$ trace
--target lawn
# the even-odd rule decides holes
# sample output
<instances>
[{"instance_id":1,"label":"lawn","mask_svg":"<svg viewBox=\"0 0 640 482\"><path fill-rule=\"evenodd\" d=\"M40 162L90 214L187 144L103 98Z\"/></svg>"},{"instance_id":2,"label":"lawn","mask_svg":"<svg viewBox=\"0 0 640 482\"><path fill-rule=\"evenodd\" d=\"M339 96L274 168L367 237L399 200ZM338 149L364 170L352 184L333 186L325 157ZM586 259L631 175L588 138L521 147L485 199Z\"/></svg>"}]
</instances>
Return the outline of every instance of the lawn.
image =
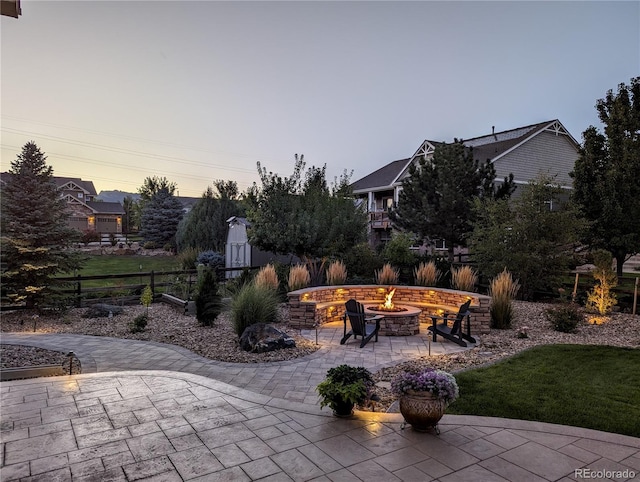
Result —
<instances>
[{"instance_id":1,"label":"lawn","mask_svg":"<svg viewBox=\"0 0 640 482\"><path fill-rule=\"evenodd\" d=\"M180 269L179 264L175 256L126 256L105 255L101 256L90 256L78 274L84 276L131 273L157 271L172 271Z\"/></svg>"},{"instance_id":2,"label":"lawn","mask_svg":"<svg viewBox=\"0 0 640 482\"><path fill-rule=\"evenodd\" d=\"M77 272L81 277L138 273L148 273L152 271L156 273L167 271L175 271L180 269L176 256L129 256L103 255L101 256L90 256L84 264L82 269ZM135 285L145 285L150 283L150 275L137 277L90 280L82 280L83 291L100 288L108 288L105 292L110 296L122 296L138 292L139 288L131 289ZM171 275L155 277L155 283L157 287L162 283L175 280L177 276ZM66 277L69 275L61 275L58 277Z\"/></svg>"},{"instance_id":3,"label":"lawn","mask_svg":"<svg viewBox=\"0 0 640 482\"><path fill-rule=\"evenodd\" d=\"M574 426L640 437L640 349L621 348L608 346L574 345L546 345L533 348L507 360L488 367L466 371L456 374L461 397L447 408L447 413L497 417L538 421Z\"/></svg>"}]
</instances>

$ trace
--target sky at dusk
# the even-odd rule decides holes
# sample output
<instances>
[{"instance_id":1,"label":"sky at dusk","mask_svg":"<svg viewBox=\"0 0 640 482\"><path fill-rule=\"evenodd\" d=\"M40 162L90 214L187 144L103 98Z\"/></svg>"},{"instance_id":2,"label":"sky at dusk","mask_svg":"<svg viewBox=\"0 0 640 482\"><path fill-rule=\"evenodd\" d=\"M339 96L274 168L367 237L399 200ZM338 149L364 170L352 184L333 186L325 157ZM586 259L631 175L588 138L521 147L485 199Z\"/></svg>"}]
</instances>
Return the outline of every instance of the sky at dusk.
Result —
<instances>
[{"instance_id":1,"label":"sky at dusk","mask_svg":"<svg viewBox=\"0 0 640 482\"><path fill-rule=\"evenodd\" d=\"M640 74L640 2L481 2L388 2L40 1L22 0L21 18L1 17L1 171L7 171L24 144L32 139L46 154L55 175L93 180L97 191L117 189L134 193L147 176L164 176L177 183L180 196L199 196L216 179L235 180L242 191L258 179L256 163L282 175L292 174L295 153L304 154L308 165L326 165L329 181L347 169L354 181L392 161L411 156L424 139L440 141L474 137L490 133L558 118L579 142L586 127L599 124L594 104L610 90Z\"/></svg>"}]
</instances>

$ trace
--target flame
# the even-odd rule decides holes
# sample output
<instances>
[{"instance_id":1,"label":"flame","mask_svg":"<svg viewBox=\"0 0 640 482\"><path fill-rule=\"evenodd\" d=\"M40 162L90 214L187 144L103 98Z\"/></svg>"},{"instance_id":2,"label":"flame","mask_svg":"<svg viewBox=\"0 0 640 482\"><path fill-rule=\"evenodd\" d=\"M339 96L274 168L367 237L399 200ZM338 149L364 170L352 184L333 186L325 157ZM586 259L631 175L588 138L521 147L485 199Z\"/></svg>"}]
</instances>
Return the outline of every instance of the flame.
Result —
<instances>
[{"instance_id":1,"label":"flame","mask_svg":"<svg viewBox=\"0 0 640 482\"><path fill-rule=\"evenodd\" d=\"M396 290L395 288L389 287L386 294L385 295L385 301L382 306L385 309L389 309L389 310L394 308L394 303L393 305L392 299Z\"/></svg>"}]
</instances>

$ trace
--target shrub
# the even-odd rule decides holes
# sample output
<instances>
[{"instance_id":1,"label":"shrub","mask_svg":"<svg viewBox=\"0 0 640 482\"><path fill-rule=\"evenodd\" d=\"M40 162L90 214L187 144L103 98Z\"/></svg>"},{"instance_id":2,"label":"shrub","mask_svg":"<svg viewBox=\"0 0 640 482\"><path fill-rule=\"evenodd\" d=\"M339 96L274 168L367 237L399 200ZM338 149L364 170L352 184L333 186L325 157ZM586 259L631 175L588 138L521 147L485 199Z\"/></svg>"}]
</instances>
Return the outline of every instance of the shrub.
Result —
<instances>
[{"instance_id":1,"label":"shrub","mask_svg":"<svg viewBox=\"0 0 640 482\"><path fill-rule=\"evenodd\" d=\"M148 241L144 243L143 248L146 249L157 249L157 245L156 242L152 241Z\"/></svg>"},{"instance_id":2,"label":"shrub","mask_svg":"<svg viewBox=\"0 0 640 482\"><path fill-rule=\"evenodd\" d=\"M452 267L451 270L451 285L453 289L470 292L474 291L478 280L478 277L475 271L469 266L462 266L458 268Z\"/></svg>"},{"instance_id":3,"label":"shrub","mask_svg":"<svg viewBox=\"0 0 640 482\"><path fill-rule=\"evenodd\" d=\"M598 250L594 252L594 260L595 268L593 272L593 276L596 281L594 288L588 292L586 305L588 309L596 311L601 315L607 314L616 303L617 299L615 294L610 291L617 285L617 277L612 268L613 259L610 252L603 250Z\"/></svg>"},{"instance_id":4,"label":"shrub","mask_svg":"<svg viewBox=\"0 0 640 482\"><path fill-rule=\"evenodd\" d=\"M355 367L344 364L329 369L325 379L316 388L321 398L320 402L321 408L328 405L332 410L337 410L341 402L345 402L353 404L362 404L372 397L375 382L370 371L363 367Z\"/></svg>"},{"instance_id":5,"label":"shrub","mask_svg":"<svg viewBox=\"0 0 640 482\"><path fill-rule=\"evenodd\" d=\"M308 269L306 266L298 264L292 267L289 272L288 281L289 290L293 291L307 287L311 281L311 277Z\"/></svg>"},{"instance_id":6,"label":"shrub","mask_svg":"<svg viewBox=\"0 0 640 482\"><path fill-rule=\"evenodd\" d=\"M254 274L248 267L243 267L239 275L234 278L228 279L223 285L223 295L228 297L232 297L236 295L245 285L253 282L254 278Z\"/></svg>"},{"instance_id":7,"label":"shrub","mask_svg":"<svg viewBox=\"0 0 640 482\"><path fill-rule=\"evenodd\" d=\"M141 314L134 318L133 322L129 324L129 328L131 333L138 333L144 331L148 322L148 316L145 312L145 314Z\"/></svg>"},{"instance_id":8,"label":"shrub","mask_svg":"<svg viewBox=\"0 0 640 482\"><path fill-rule=\"evenodd\" d=\"M416 260L416 256L411 249L414 242L414 237L406 233L401 232L397 232L392 235L391 240L385 244L381 254L385 262L396 266L409 267L413 265Z\"/></svg>"},{"instance_id":9,"label":"shrub","mask_svg":"<svg viewBox=\"0 0 640 482\"><path fill-rule=\"evenodd\" d=\"M198 254L196 260L197 265L201 264L207 267L215 269L220 267L224 268L226 263L224 255L215 251L211 250L206 250L208 251L203 251Z\"/></svg>"},{"instance_id":10,"label":"shrub","mask_svg":"<svg viewBox=\"0 0 640 482\"><path fill-rule=\"evenodd\" d=\"M240 337L248 326L257 323L272 323L277 321L278 311L278 301L277 293L272 289L262 287L254 283L248 283L243 286L231 302L230 313L231 319L235 333Z\"/></svg>"},{"instance_id":11,"label":"shrub","mask_svg":"<svg viewBox=\"0 0 640 482\"><path fill-rule=\"evenodd\" d=\"M574 333L576 330L578 325L584 321L584 317L576 304L570 303L555 308L549 309L546 312L547 317L556 331L567 333Z\"/></svg>"},{"instance_id":12,"label":"shrub","mask_svg":"<svg viewBox=\"0 0 640 482\"><path fill-rule=\"evenodd\" d=\"M442 275L441 271L438 269L433 261L429 261L428 263L421 262L418 267L414 268L414 276L415 284L419 286L435 286Z\"/></svg>"},{"instance_id":13,"label":"shrub","mask_svg":"<svg viewBox=\"0 0 640 482\"><path fill-rule=\"evenodd\" d=\"M267 264L260 269L256 276L254 280L255 285L260 288L272 290L277 292L279 285L279 281L278 276L274 267L272 264Z\"/></svg>"},{"instance_id":14,"label":"shrub","mask_svg":"<svg viewBox=\"0 0 640 482\"><path fill-rule=\"evenodd\" d=\"M114 233L109 233L109 241L112 247L115 247L118 241Z\"/></svg>"},{"instance_id":15,"label":"shrub","mask_svg":"<svg viewBox=\"0 0 640 482\"><path fill-rule=\"evenodd\" d=\"M211 268L206 268L199 271L197 291L195 297L196 319L204 326L212 326L215 320L222 311L222 299L218 292L218 287L217 276L215 270Z\"/></svg>"},{"instance_id":16,"label":"shrub","mask_svg":"<svg viewBox=\"0 0 640 482\"><path fill-rule=\"evenodd\" d=\"M347 270L345 264L339 260L331 262L329 266L326 271L327 285L341 285L346 283L347 277Z\"/></svg>"},{"instance_id":17,"label":"shrub","mask_svg":"<svg viewBox=\"0 0 640 482\"><path fill-rule=\"evenodd\" d=\"M148 310L153 301L153 293L150 286L148 284L144 289L141 295L140 300L142 305L145 306L146 310L146 314L148 315Z\"/></svg>"},{"instance_id":18,"label":"shrub","mask_svg":"<svg viewBox=\"0 0 640 482\"><path fill-rule=\"evenodd\" d=\"M193 269L195 268L199 252L196 248L191 247L187 247L178 254L177 259L181 269L186 270Z\"/></svg>"},{"instance_id":19,"label":"shrub","mask_svg":"<svg viewBox=\"0 0 640 482\"><path fill-rule=\"evenodd\" d=\"M85 246L92 242L100 242L101 238L99 234L94 230L84 230L82 236L81 240L85 245Z\"/></svg>"},{"instance_id":20,"label":"shrub","mask_svg":"<svg viewBox=\"0 0 640 482\"><path fill-rule=\"evenodd\" d=\"M510 327L513 317L513 310L512 301L515 297L520 287L517 281L513 279L511 274L505 269L497 276L490 281L489 293L491 297L491 305L490 309L491 319L491 328L505 329Z\"/></svg>"},{"instance_id":21,"label":"shrub","mask_svg":"<svg viewBox=\"0 0 640 482\"><path fill-rule=\"evenodd\" d=\"M376 283L380 285L388 285L397 284L399 277L399 273L397 269L393 268L390 264L386 263L381 269L376 271L375 274Z\"/></svg>"},{"instance_id":22,"label":"shrub","mask_svg":"<svg viewBox=\"0 0 640 482\"><path fill-rule=\"evenodd\" d=\"M382 267L383 263L381 259L368 243L362 243L354 246L345 253L343 259L347 270L350 276L355 278L371 280L376 270Z\"/></svg>"}]
</instances>

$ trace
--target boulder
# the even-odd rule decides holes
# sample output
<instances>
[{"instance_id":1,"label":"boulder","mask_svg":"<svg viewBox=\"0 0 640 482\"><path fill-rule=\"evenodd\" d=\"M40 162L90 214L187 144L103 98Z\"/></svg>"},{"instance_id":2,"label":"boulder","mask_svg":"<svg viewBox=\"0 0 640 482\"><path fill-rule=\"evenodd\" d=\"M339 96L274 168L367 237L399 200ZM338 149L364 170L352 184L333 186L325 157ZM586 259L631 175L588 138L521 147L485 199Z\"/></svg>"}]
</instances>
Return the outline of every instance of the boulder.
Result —
<instances>
[{"instance_id":1,"label":"boulder","mask_svg":"<svg viewBox=\"0 0 640 482\"><path fill-rule=\"evenodd\" d=\"M257 323L247 327L242 334L240 338L240 345L243 350L256 353L262 353L276 350L284 348L291 348L295 347L295 341L288 335L282 331L268 324L262 323Z\"/></svg>"},{"instance_id":2,"label":"boulder","mask_svg":"<svg viewBox=\"0 0 640 482\"><path fill-rule=\"evenodd\" d=\"M92 318L109 317L110 312L112 317L120 314L123 312L123 308L119 306L115 305L103 304L96 304L87 308L84 314L83 313L83 318Z\"/></svg>"}]
</instances>

